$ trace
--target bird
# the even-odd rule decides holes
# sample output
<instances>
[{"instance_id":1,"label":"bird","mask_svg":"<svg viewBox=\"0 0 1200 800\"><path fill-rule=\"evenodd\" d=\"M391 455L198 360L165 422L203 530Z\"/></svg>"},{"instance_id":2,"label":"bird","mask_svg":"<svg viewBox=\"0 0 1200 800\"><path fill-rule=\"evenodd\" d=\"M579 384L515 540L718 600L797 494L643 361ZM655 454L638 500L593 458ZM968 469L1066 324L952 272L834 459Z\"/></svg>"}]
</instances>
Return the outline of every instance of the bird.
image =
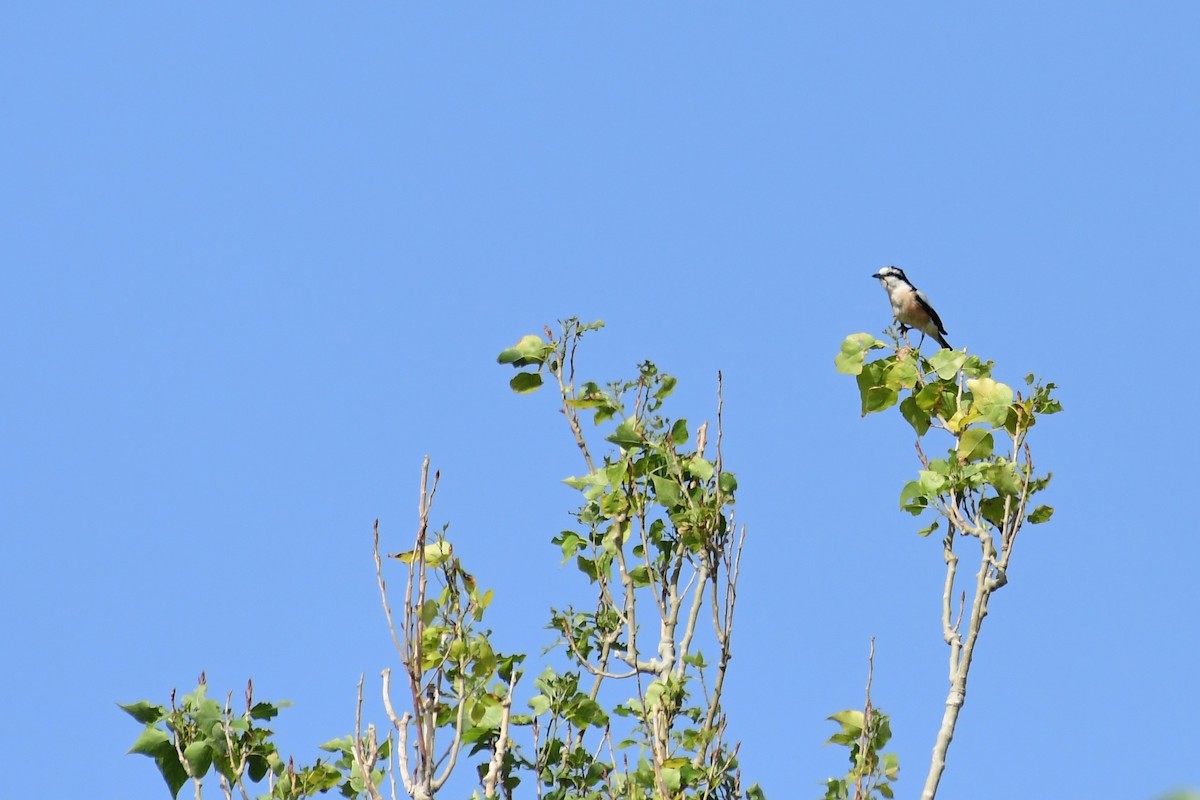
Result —
<instances>
[{"instance_id":1,"label":"bird","mask_svg":"<svg viewBox=\"0 0 1200 800\"><path fill-rule=\"evenodd\" d=\"M915 287L900 268L893 266L885 266L871 277L879 280L888 295L894 316L903 334L910 327L922 332L921 344L926 334L932 337L944 348L953 349L944 337L946 332L939 316L930 303L926 295Z\"/></svg>"}]
</instances>

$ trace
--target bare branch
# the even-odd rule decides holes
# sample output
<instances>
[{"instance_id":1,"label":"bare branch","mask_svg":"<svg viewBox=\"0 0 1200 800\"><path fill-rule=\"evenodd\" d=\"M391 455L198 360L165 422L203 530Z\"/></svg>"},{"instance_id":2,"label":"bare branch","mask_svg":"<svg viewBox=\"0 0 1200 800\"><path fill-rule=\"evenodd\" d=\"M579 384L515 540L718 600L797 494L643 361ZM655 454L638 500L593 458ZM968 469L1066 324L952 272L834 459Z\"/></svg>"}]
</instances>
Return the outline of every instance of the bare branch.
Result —
<instances>
[{"instance_id":1,"label":"bare branch","mask_svg":"<svg viewBox=\"0 0 1200 800\"><path fill-rule=\"evenodd\" d=\"M950 685L943 719L934 744L930 768L921 796L923 800L933 800L945 767L947 751L953 736L958 716L964 703L968 676L974 650L983 621L988 612L988 602L993 591L1004 583L991 575L997 564L997 555L992 534L985 527L971 533L980 543L980 565L976 577L974 593L965 637L959 633L963 612L960 605L959 618L950 626L951 607L950 602L957 559L952 550L954 535L953 529L947 532L945 543L947 578L943 598L943 616L944 636L951 649L949 675ZM965 605L965 591L960 601Z\"/></svg>"},{"instance_id":2,"label":"bare branch","mask_svg":"<svg viewBox=\"0 0 1200 800\"><path fill-rule=\"evenodd\" d=\"M679 661L676 667L676 676L682 676L686 667L685 657L689 654L692 641L696 631L699 616L704 604L704 597L708 575L707 566L702 566L699 572L691 577L695 584L691 603L681 639L679 650Z\"/></svg>"},{"instance_id":3,"label":"bare branch","mask_svg":"<svg viewBox=\"0 0 1200 800\"><path fill-rule=\"evenodd\" d=\"M431 782L431 794L435 793L442 788L452 773L461 749L463 731L465 730L465 714L467 704L464 697L465 679L459 678L454 687L458 702L452 741L446 753L442 758L447 760L441 774ZM431 726L436 724L436 713L431 713Z\"/></svg>"},{"instance_id":4,"label":"bare branch","mask_svg":"<svg viewBox=\"0 0 1200 800\"><path fill-rule=\"evenodd\" d=\"M952 647L951 669L955 669L955 644L958 638L958 625L951 622L953 612L952 603L958 558L953 549L955 532L951 527L946 533L943 541L944 549L944 560L947 567L942 599L942 610L943 636L946 643Z\"/></svg>"},{"instance_id":5,"label":"bare branch","mask_svg":"<svg viewBox=\"0 0 1200 800\"><path fill-rule=\"evenodd\" d=\"M492 757L489 763L488 771L484 777L482 784L485 798L495 796L496 786L507 750L509 742L508 734L514 690L519 679L519 673L514 671L505 698L502 702L502 715L498 730L497 739Z\"/></svg>"},{"instance_id":6,"label":"bare branch","mask_svg":"<svg viewBox=\"0 0 1200 800\"><path fill-rule=\"evenodd\" d=\"M389 631L395 648L402 661L406 658L406 654L396 630L387 594L386 583L382 574L382 563L379 545L379 522L376 518L373 529L373 556L376 572L378 586L380 591L381 599Z\"/></svg>"},{"instance_id":7,"label":"bare branch","mask_svg":"<svg viewBox=\"0 0 1200 800\"><path fill-rule=\"evenodd\" d=\"M367 735L364 742L361 715L362 709L364 674L360 673L360 678L357 685L357 693L355 715L355 726L353 740L354 759L372 800L383 800L374 783L372 777L378 757L378 745L374 725L368 725Z\"/></svg>"},{"instance_id":8,"label":"bare branch","mask_svg":"<svg viewBox=\"0 0 1200 800\"><path fill-rule=\"evenodd\" d=\"M868 675L865 692L864 715L859 740L859 753L864 754L870 751L870 737L873 708L871 696L871 690L873 679L873 660L875 649L875 637L871 636L868 662ZM870 787L864 795L863 770L855 770L854 800L863 800L870 795Z\"/></svg>"}]
</instances>

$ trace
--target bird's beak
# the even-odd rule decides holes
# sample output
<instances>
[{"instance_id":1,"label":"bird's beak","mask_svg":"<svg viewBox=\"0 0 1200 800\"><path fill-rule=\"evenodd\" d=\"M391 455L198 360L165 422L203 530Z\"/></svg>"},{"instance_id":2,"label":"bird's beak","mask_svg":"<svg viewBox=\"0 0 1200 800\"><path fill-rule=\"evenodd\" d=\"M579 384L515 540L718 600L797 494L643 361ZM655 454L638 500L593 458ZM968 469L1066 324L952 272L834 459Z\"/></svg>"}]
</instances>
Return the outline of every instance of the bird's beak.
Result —
<instances>
[{"instance_id":1,"label":"bird's beak","mask_svg":"<svg viewBox=\"0 0 1200 800\"><path fill-rule=\"evenodd\" d=\"M882 276L878 273L876 273L871 276L871 277L875 279L880 279L881 277Z\"/></svg>"}]
</instances>

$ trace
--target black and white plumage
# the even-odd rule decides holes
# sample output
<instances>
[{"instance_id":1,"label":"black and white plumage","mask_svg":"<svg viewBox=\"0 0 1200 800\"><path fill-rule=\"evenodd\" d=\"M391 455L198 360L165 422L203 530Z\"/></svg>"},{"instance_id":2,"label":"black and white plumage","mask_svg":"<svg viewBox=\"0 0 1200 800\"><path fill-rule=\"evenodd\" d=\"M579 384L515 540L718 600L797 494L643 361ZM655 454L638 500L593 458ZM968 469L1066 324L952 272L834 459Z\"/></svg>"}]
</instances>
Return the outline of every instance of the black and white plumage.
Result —
<instances>
[{"instance_id":1,"label":"black and white plumage","mask_svg":"<svg viewBox=\"0 0 1200 800\"><path fill-rule=\"evenodd\" d=\"M944 337L946 332L939 316L930 303L926 295L912 284L901 269L894 266L885 266L872 276L880 281L888 295L895 320L899 323L902 333L911 327L921 332L923 336L928 335L935 339L943 348L952 349Z\"/></svg>"}]
</instances>

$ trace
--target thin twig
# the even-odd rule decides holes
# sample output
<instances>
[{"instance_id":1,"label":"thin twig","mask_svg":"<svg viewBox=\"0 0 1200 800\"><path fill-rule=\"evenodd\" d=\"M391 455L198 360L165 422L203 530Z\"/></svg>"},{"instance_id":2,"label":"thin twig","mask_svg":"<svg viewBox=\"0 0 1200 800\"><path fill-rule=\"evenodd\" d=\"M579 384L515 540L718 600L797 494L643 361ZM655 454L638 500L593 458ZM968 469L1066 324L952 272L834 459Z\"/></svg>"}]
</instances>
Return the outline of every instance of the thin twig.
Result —
<instances>
[{"instance_id":1,"label":"thin twig","mask_svg":"<svg viewBox=\"0 0 1200 800\"><path fill-rule=\"evenodd\" d=\"M581 337L576 325L564 324L562 334L563 338L559 345L557 365L552 370L558 382L562 404L562 411L574 436L576 443L584 458L590 474L595 471L592 459L578 419L578 412L568 402L574 394L575 362L575 352ZM553 340L553 334L547 326L546 331L548 339ZM567 363L568 375L564 377L564 359ZM572 338L570 344L566 343L568 338Z\"/></svg>"},{"instance_id":2,"label":"thin twig","mask_svg":"<svg viewBox=\"0 0 1200 800\"><path fill-rule=\"evenodd\" d=\"M357 766L372 800L384 800L374 785L373 776L374 769L378 756L378 745L374 726L369 724L365 743L362 734L362 713L364 674L360 672L360 678L357 685L357 694L355 712L355 726L353 740L353 746L355 762Z\"/></svg>"},{"instance_id":3,"label":"thin twig","mask_svg":"<svg viewBox=\"0 0 1200 800\"><path fill-rule=\"evenodd\" d=\"M374 523L373 536L373 555L378 585L388 627L395 648L402 661L406 654L396 630L389 602L388 603L386 584L382 574L382 563L379 545L379 522L377 518Z\"/></svg>"},{"instance_id":4,"label":"thin twig","mask_svg":"<svg viewBox=\"0 0 1200 800\"><path fill-rule=\"evenodd\" d=\"M868 662L868 676L866 684L863 723L860 733L859 744L859 757L864 759L864 765L869 767L873 765L866 763L867 754L871 752L870 736L873 713L871 690L873 679L873 660L875 649L875 637L871 636ZM863 789L863 769L858 769L855 776L854 793L855 800L862 800L869 795L870 789L865 795Z\"/></svg>"}]
</instances>

